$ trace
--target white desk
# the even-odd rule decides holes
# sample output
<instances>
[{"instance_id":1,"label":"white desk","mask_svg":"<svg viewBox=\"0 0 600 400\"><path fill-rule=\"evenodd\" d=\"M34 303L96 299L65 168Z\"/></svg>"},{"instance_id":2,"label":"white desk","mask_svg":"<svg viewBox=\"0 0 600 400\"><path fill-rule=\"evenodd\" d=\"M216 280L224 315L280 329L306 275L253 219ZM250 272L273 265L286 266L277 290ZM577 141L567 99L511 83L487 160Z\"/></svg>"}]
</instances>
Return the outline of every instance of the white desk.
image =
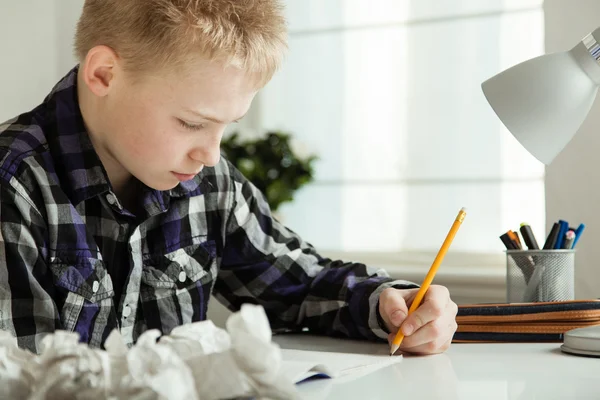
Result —
<instances>
[{"instance_id":1,"label":"white desk","mask_svg":"<svg viewBox=\"0 0 600 400\"><path fill-rule=\"evenodd\" d=\"M573 399L600 399L600 358L590 358L574 356L562 353L559 349L560 344L453 344L446 353L432 356L405 356L401 362L384 368L355 380L336 384L335 379L321 380L303 383L298 386L303 398L313 400L342 400L363 399L367 400L390 399L484 399L488 400ZM387 345L310 336L290 335L277 335L272 339L283 348L367 354L385 354L388 350Z\"/></svg>"}]
</instances>

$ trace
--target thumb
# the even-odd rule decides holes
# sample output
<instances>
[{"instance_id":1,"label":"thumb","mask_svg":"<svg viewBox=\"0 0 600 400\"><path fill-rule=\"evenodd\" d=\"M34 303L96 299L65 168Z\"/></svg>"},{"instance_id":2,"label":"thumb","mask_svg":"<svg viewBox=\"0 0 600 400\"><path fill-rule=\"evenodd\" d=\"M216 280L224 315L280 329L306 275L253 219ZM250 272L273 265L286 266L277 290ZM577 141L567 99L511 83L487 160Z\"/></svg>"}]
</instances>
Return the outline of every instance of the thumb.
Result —
<instances>
[{"instance_id":1,"label":"thumb","mask_svg":"<svg viewBox=\"0 0 600 400\"><path fill-rule=\"evenodd\" d=\"M381 293L379 303L379 312L387 327L390 332L395 332L408 315L408 308L401 290L392 288L388 288Z\"/></svg>"}]
</instances>

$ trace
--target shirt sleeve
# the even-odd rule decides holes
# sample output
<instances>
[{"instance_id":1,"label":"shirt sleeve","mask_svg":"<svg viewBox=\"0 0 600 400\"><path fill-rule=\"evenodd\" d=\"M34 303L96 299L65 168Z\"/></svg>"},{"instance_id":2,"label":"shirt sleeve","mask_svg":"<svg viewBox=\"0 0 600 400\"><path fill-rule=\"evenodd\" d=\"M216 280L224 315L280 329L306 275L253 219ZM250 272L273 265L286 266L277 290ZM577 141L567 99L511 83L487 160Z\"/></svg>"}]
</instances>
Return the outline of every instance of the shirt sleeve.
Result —
<instances>
[{"instance_id":1,"label":"shirt sleeve","mask_svg":"<svg viewBox=\"0 0 600 400\"><path fill-rule=\"evenodd\" d=\"M386 339L387 335L378 322L377 313L379 295L386 287L407 288L418 287L414 283L391 279L384 270L371 268L361 263L335 261L320 256L312 245L304 241L295 233L274 219L263 194L235 169L232 174L234 187L231 214L226 223L226 236L219 276L215 285L215 296L230 309L237 310L244 303L261 304L265 309L273 330L287 329L296 330L307 328L312 332L361 339Z\"/></svg>"},{"instance_id":2,"label":"shirt sleeve","mask_svg":"<svg viewBox=\"0 0 600 400\"><path fill-rule=\"evenodd\" d=\"M0 329L8 332L17 338L19 347L38 353L42 337L60 328L60 318L56 305L48 292L53 287L51 275L46 264L44 254L45 233L46 229L41 215L26 198L4 184L0 184Z\"/></svg>"}]
</instances>

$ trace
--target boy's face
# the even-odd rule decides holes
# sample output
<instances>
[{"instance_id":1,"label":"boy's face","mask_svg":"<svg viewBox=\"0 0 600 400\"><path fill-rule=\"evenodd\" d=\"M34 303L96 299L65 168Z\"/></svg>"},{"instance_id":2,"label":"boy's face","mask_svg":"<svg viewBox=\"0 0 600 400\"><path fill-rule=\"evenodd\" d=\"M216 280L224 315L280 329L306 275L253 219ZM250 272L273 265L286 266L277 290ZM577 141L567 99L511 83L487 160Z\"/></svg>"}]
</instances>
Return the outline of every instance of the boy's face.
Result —
<instances>
[{"instance_id":1,"label":"boy's face","mask_svg":"<svg viewBox=\"0 0 600 400\"><path fill-rule=\"evenodd\" d=\"M220 160L220 141L227 125L238 120L246 114L257 91L256 87L245 72L231 67L223 69L222 63L200 61L186 74L166 73L145 77L134 82L126 73L114 74L109 91L100 108L98 124L102 127L98 145L103 163L112 163L112 168L106 167L108 171L117 169L132 175L148 186L158 190L170 190L183 181L190 180L206 166L214 166Z\"/></svg>"}]
</instances>

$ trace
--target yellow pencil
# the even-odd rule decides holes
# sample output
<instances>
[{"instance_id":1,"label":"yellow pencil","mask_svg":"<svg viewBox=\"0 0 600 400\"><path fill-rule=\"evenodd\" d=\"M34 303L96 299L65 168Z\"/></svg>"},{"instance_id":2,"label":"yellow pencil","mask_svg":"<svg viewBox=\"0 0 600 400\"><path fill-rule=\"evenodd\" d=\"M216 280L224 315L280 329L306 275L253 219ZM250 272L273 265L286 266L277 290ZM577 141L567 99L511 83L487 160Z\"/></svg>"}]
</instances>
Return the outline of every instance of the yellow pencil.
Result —
<instances>
[{"instance_id":1,"label":"yellow pencil","mask_svg":"<svg viewBox=\"0 0 600 400\"><path fill-rule=\"evenodd\" d=\"M415 311L419 306L424 296L432 282L439 267L466 215L466 209L462 208L459 212L456 218L428 272L418 292L409 309L408 314L409 315ZM403 333L399 329L392 343L390 355L393 355L399 348L404 337Z\"/></svg>"}]
</instances>

